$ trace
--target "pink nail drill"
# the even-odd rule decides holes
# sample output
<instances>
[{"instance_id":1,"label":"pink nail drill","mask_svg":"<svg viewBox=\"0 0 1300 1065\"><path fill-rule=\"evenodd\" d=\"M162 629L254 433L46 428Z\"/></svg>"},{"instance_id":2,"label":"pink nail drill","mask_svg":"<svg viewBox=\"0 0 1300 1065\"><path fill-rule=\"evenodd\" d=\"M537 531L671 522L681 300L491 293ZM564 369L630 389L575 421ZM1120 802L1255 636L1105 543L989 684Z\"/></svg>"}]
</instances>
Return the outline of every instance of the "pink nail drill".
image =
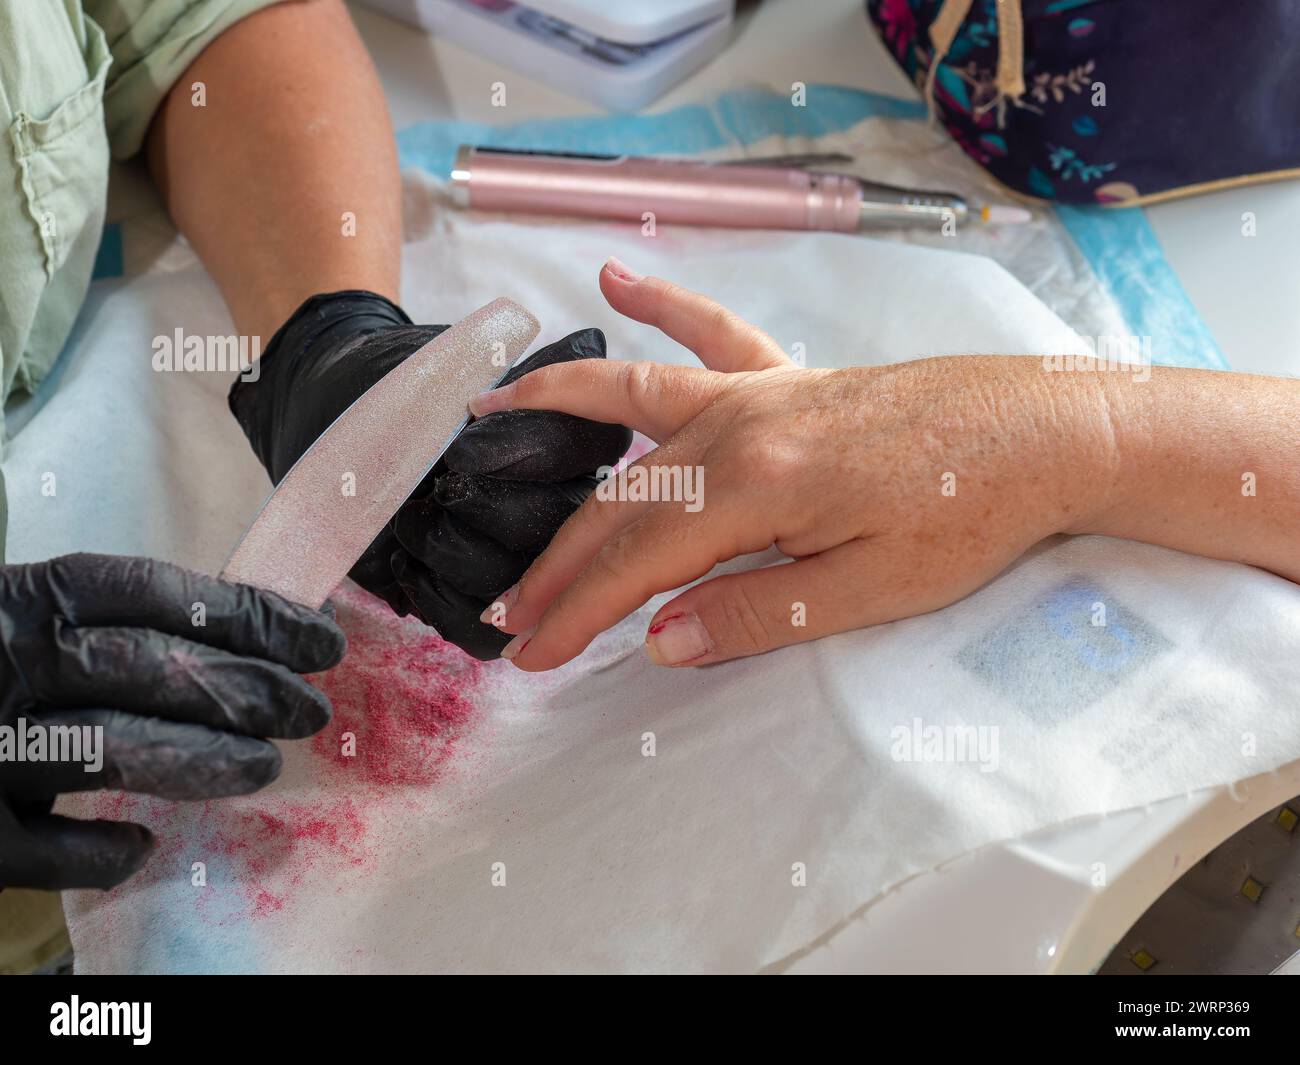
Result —
<instances>
[{"instance_id":1,"label":"pink nail drill","mask_svg":"<svg viewBox=\"0 0 1300 1065\"><path fill-rule=\"evenodd\" d=\"M1014 206L970 207L962 197L948 193L901 189L842 174L814 171L790 164L801 157L734 163L710 163L690 160L567 154L460 146L451 176L453 195L459 205L478 209L644 222L649 214L659 223L711 226L847 232L915 225L939 228L945 223L1023 224L1032 218L1029 210ZM845 161L844 156L811 156L802 160Z\"/></svg>"}]
</instances>

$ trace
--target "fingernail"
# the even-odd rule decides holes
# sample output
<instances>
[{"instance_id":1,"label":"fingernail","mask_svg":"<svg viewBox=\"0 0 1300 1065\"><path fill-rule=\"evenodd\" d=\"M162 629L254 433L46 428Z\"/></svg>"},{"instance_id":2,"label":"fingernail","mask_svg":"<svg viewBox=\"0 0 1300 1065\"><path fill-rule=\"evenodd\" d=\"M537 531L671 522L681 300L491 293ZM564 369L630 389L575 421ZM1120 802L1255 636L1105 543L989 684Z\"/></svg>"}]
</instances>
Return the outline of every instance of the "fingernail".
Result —
<instances>
[{"instance_id":1,"label":"fingernail","mask_svg":"<svg viewBox=\"0 0 1300 1065\"><path fill-rule=\"evenodd\" d=\"M684 613L665 618L651 625L646 636L646 645L649 656L656 664L665 665L682 664L701 657L712 651L714 645L701 621L694 613Z\"/></svg>"},{"instance_id":2,"label":"fingernail","mask_svg":"<svg viewBox=\"0 0 1300 1065\"><path fill-rule=\"evenodd\" d=\"M536 625L513 638L501 651L501 657L508 660L512 659L522 652L536 632Z\"/></svg>"},{"instance_id":3,"label":"fingernail","mask_svg":"<svg viewBox=\"0 0 1300 1065\"><path fill-rule=\"evenodd\" d=\"M496 598L481 614L479 620L483 623L501 627L507 623L509 610L513 608L519 596L519 585L515 584ZM500 621L495 620L499 617Z\"/></svg>"},{"instance_id":4,"label":"fingernail","mask_svg":"<svg viewBox=\"0 0 1300 1065\"><path fill-rule=\"evenodd\" d=\"M481 393L470 400L468 406L471 413L476 417L481 417L487 414L510 408L514 398L516 385L512 383L502 387Z\"/></svg>"},{"instance_id":5,"label":"fingernail","mask_svg":"<svg viewBox=\"0 0 1300 1065\"><path fill-rule=\"evenodd\" d=\"M625 282L634 283L641 281L644 276L635 272L614 256L610 256L606 261L603 268L615 277Z\"/></svg>"}]
</instances>

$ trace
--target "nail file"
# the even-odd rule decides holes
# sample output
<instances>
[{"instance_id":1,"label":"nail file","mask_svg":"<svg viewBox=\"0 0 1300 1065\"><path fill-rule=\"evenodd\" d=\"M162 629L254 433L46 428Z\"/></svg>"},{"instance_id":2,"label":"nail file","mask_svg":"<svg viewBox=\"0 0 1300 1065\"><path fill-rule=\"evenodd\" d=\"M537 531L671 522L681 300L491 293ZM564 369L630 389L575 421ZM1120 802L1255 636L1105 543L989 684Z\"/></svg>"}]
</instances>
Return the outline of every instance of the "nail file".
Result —
<instances>
[{"instance_id":1,"label":"nail file","mask_svg":"<svg viewBox=\"0 0 1300 1065\"><path fill-rule=\"evenodd\" d=\"M219 575L221 579L258 586L305 605L318 609L467 424L469 399L495 386L541 331L537 318L515 302L501 297L471 313L412 354L356 399L293 465L260 510Z\"/></svg>"}]
</instances>

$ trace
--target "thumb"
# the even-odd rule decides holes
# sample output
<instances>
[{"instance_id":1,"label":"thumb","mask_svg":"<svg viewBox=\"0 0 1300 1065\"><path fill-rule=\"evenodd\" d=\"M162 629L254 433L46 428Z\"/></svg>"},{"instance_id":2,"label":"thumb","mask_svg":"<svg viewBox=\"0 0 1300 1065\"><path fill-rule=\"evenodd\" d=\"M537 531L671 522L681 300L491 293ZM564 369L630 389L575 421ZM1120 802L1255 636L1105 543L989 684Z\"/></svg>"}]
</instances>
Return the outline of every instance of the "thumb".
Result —
<instances>
[{"instance_id":1,"label":"thumb","mask_svg":"<svg viewBox=\"0 0 1300 1065\"><path fill-rule=\"evenodd\" d=\"M612 256L602 267L599 281L602 292L611 306L620 313L637 321L656 327L673 340L695 353L707 368L728 373L790 367L796 365L769 335L707 297L659 278L638 275Z\"/></svg>"},{"instance_id":2,"label":"thumb","mask_svg":"<svg viewBox=\"0 0 1300 1065\"><path fill-rule=\"evenodd\" d=\"M869 543L855 539L815 555L759 569L721 576L695 585L659 609L647 630L646 649L653 662L668 666L704 665L749 656L890 619L890 606L863 592L875 584L873 561L879 552Z\"/></svg>"}]
</instances>

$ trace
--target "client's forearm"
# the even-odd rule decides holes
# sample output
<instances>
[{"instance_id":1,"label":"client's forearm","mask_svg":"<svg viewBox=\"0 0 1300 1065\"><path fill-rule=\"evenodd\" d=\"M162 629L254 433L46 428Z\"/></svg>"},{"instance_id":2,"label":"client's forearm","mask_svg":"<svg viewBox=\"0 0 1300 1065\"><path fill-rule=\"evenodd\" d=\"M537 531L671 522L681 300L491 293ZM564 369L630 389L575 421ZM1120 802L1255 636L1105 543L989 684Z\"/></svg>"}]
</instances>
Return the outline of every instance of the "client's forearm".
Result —
<instances>
[{"instance_id":1,"label":"client's forearm","mask_svg":"<svg viewBox=\"0 0 1300 1065\"><path fill-rule=\"evenodd\" d=\"M176 224L193 245L218 284L241 333L261 336L263 343L306 297L318 292L362 287L399 299L401 196L393 133L377 76L340 0L297 0L263 9L233 26L203 51L178 82L153 122L147 147L150 166ZM192 85L203 82L204 106L194 106Z\"/></svg>"},{"instance_id":2,"label":"client's forearm","mask_svg":"<svg viewBox=\"0 0 1300 1065\"><path fill-rule=\"evenodd\" d=\"M1112 494L1113 504L1077 531L1098 532L1159 544L1202 555L1256 565L1300 583L1300 380L1158 367L1146 383L1125 374L1102 374L1099 383L1108 393L1112 427L1121 461Z\"/></svg>"}]
</instances>

